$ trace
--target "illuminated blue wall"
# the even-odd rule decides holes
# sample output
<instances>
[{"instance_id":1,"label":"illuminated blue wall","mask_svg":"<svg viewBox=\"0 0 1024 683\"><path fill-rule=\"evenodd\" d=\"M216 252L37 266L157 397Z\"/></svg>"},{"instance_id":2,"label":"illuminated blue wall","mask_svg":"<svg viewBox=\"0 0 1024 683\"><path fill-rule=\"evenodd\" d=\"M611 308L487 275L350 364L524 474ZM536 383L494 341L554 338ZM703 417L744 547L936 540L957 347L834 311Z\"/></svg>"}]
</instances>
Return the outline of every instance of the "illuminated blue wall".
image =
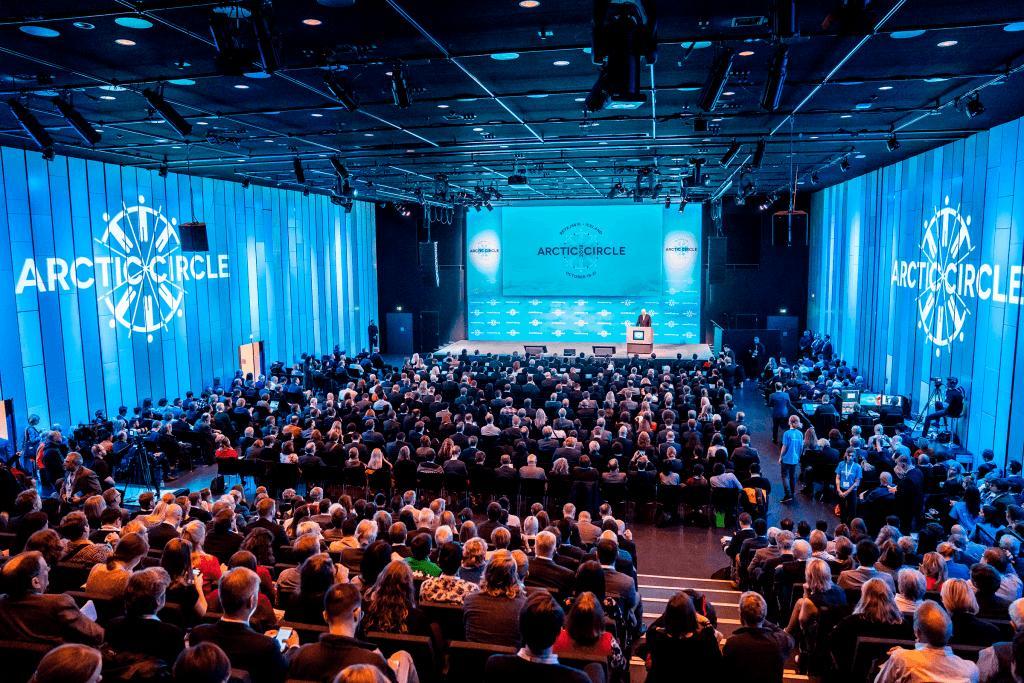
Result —
<instances>
[{"instance_id":1,"label":"illuminated blue wall","mask_svg":"<svg viewBox=\"0 0 1024 683\"><path fill-rule=\"evenodd\" d=\"M992 447L998 456L1020 459L1024 437L1024 340L1021 330L1021 267L1024 260L1024 126L1017 120L815 193L812 208L809 327L832 333L838 351L857 365L875 388L912 397L915 414L927 397L930 377L958 376L968 391L968 410L958 429L973 453Z\"/></svg>"},{"instance_id":2,"label":"illuminated blue wall","mask_svg":"<svg viewBox=\"0 0 1024 683\"><path fill-rule=\"evenodd\" d=\"M496 207L494 211L470 213L467 218L467 292L468 338L472 340L594 342L625 343L625 325L634 323L642 307L652 314L656 344L698 343L700 336L700 253L701 205L688 205L683 214L674 206L667 210L659 204L607 203L599 204L531 204L526 207ZM601 247L604 255L597 257L563 255L563 247L574 249Z\"/></svg>"},{"instance_id":3,"label":"illuminated blue wall","mask_svg":"<svg viewBox=\"0 0 1024 683\"><path fill-rule=\"evenodd\" d=\"M119 405L135 406L141 398L175 397L210 385L214 376L229 380L239 363L238 346L253 340L265 341L266 359L294 362L302 352L330 352L336 344L350 351L365 347L368 320L377 316L374 207L358 201L351 215L322 196L199 178L190 178L59 156L47 164L38 153L0 147L0 317L5 323L0 349L0 395L14 400L21 428L28 413L39 413L44 424L85 421L96 409L114 410ZM180 253L177 224L194 217L207 222L210 252L198 258Z\"/></svg>"}]
</instances>

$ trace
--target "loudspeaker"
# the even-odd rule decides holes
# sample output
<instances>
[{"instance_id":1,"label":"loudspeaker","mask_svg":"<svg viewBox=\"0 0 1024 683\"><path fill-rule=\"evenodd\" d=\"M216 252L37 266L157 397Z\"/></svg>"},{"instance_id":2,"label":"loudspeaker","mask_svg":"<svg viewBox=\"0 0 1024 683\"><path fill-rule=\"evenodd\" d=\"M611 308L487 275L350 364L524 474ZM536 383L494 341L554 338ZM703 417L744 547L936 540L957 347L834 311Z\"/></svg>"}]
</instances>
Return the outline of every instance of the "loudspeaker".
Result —
<instances>
[{"instance_id":1,"label":"loudspeaker","mask_svg":"<svg viewBox=\"0 0 1024 683\"><path fill-rule=\"evenodd\" d=\"M725 281L725 272L727 241L727 237L708 237L708 280L709 284L719 284Z\"/></svg>"},{"instance_id":2,"label":"loudspeaker","mask_svg":"<svg viewBox=\"0 0 1024 683\"><path fill-rule=\"evenodd\" d=\"M209 248L206 222L190 222L179 224L179 231L182 252L208 252Z\"/></svg>"},{"instance_id":3,"label":"loudspeaker","mask_svg":"<svg viewBox=\"0 0 1024 683\"><path fill-rule=\"evenodd\" d=\"M804 212L779 212L772 215L772 245L787 247L808 245L808 215Z\"/></svg>"},{"instance_id":4,"label":"loudspeaker","mask_svg":"<svg viewBox=\"0 0 1024 683\"><path fill-rule=\"evenodd\" d=\"M439 287L439 271L437 241L418 242L419 256L419 266L421 277L423 284L435 287Z\"/></svg>"}]
</instances>

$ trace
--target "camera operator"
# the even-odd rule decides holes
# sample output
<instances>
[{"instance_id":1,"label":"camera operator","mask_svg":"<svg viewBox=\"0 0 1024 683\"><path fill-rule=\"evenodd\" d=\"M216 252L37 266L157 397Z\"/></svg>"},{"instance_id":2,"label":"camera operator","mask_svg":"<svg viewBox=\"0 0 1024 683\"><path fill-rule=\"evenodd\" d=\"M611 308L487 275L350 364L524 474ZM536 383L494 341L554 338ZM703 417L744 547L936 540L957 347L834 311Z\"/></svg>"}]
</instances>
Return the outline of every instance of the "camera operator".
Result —
<instances>
[{"instance_id":1,"label":"camera operator","mask_svg":"<svg viewBox=\"0 0 1024 683\"><path fill-rule=\"evenodd\" d=\"M931 423L944 417L959 418L962 414L964 406L965 395L956 377L948 377L947 384L945 402L936 402L936 411L927 415L924 422L922 434L926 436L929 434ZM942 385L941 378L932 378L937 394Z\"/></svg>"}]
</instances>

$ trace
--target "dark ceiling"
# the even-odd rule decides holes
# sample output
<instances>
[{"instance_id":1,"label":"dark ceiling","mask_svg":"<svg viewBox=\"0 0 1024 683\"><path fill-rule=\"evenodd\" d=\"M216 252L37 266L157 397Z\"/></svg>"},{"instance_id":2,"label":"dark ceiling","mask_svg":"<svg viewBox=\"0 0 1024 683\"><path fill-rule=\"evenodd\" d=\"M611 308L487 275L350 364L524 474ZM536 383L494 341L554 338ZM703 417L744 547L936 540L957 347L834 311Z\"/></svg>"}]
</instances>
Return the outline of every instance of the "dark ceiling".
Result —
<instances>
[{"instance_id":1,"label":"dark ceiling","mask_svg":"<svg viewBox=\"0 0 1024 683\"><path fill-rule=\"evenodd\" d=\"M759 106L773 47L769 1L658 1L657 62L642 69L646 105L634 110L604 110L584 117L582 102L599 74L590 57L592 1L542 0L532 9L512 0L278 0L264 8L279 49L281 67L272 74L219 75L209 17L226 3L176 1L60 0L6 0L0 12L0 73L4 99L20 98L55 139L56 151L149 169L166 164L172 171L295 187L294 158L300 156L311 191L327 191L336 186L330 156L343 158L361 195L395 199L434 191L434 174L446 173L453 190L495 186L506 199L602 198L617 180L632 188L638 168L655 167L665 195L680 196L680 178L692 176L691 159L706 159L707 184L689 190L693 198L731 194L751 185L759 193L782 191L796 176L801 191L838 182L846 174L858 174L1024 114L1021 70L1024 58L1024 6L1004 0L874 0L865 13L836 14L838 0L797 2L799 36L789 39L789 68L779 110L770 114ZM695 132L698 95L717 53L731 49L739 53L719 105L705 117L709 131ZM140 92L156 88L195 128L185 141L150 108ZM84 145L52 103L59 94L103 132L96 146ZM8 108L0 107L0 144L34 147ZM328 72L349 82L361 106L347 112L324 86ZM408 109L394 106L388 76L401 63L413 98ZM963 103L977 91L985 111L969 119ZM506 177L524 168L530 186L508 188ZM748 168L758 140L767 140L761 168ZM719 160L734 141L743 145L735 160L725 167ZM32 26L59 32L52 38L29 34ZM123 26L125 18L144 19L149 28ZM886 146L894 130L900 147L894 152ZM494 59L498 53L517 53L515 59Z\"/></svg>"}]
</instances>

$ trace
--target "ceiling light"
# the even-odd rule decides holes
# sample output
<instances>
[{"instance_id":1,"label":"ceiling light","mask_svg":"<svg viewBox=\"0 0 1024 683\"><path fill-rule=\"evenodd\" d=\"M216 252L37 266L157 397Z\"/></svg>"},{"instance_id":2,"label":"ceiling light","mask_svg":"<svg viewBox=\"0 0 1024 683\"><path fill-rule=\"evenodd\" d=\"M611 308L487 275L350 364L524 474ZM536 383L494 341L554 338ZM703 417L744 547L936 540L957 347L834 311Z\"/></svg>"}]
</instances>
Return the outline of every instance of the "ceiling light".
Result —
<instances>
[{"instance_id":1,"label":"ceiling light","mask_svg":"<svg viewBox=\"0 0 1024 683\"><path fill-rule=\"evenodd\" d=\"M967 117L972 119L984 113L985 108L978 94L974 93L967 101L965 104L964 110Z\"/></svg>"},{"instance_id":2,"label":"ceiling light","mask_svg":"<svg viewBox=\"0 0 1024 683\"><path fill-rule=\"evenodd\" d=\"M365 138L366 137L374 137L374 134L369 132L363 134Z\"/></svg>"},{"instance_id":3,"label":"ceiling light","mask_svg":"<svg viewBox=\"0 0 1024 683\"><path fill-rule=\"evenodd\" d=\"M297 155L293 160L293 168L296 180L300 184L305 184L306 180L304 171L301 160Z\"/></svg>"},{"instance_id":4,"label":"ceiling light","mask_svg":"<svg viewBox=\"0 0 1024 683\"><path fill-rule=\"evenodd\" d=\"M750 166L753 169L759 169L762 164L766 149L766 142L764 139L760 139L757 144L751 161Z\"/></svg>"},{"instance_id":5,"label":"ceiling light","mask_svg":"<svg viewBox=\"0 0 1024 683\"><path fill-rule=\"evenodd\" d=\"M883 91L888 91L893 89L893 86L889 85L882 85L884 86L879 86L878 90Z\"/></svg>"},{"instance_id":6,"label":"ceiling light","mask_svg":"<svg viewBox=\"0 0 1024 683\"><path fill-rule=\"evenodd\" d=\"M475 132L483 132L484 130L484 128L480 127L474 127L472 130Z\"/></svg>"},{"instance_id":7,"label":"ceiling light","mask_svg":"<svg viewBox=\"0 0 1024 683\"><path fill-rule=\"evenodd\" d=\"M946 48L956 46L959 42L956 40L944 40L937 43L937 47Z\"/></svg>"},{"instance_id":8,"label":"ceiling light","mask_svg":"<svg viewBox=\"0 0 1024 683\"><path fill-rule=\"evenodd\" d=\"M248 71L243 73L242 75L247 78L254 79L263 79L270 78L270 74L262 70L256 71Z\"/></svg>"},{"instance_id":9,"label":"ceiling light","mask_svg":"<svg viewBox=\"0 0 1024 683\"><path fill-rule=\"evenodd\" d=\"M166 101L161 94L148 88L143 90L143 95L155 111L159 112L164 118L167 123L178 132L181 137L187 137L192 131L192 126L185 120L183 116Z\"/></svg>"},{"instance_id":10,"label":"ceiling light","mask_svg":"<svg viewBox=\"0 0 1024 683\"><path fill-rule=\"evenodd\" d=\"M716 57L698 100L698 107L703 111L708 112L714 109L724 90L731 70L735 52L728 50L722 52Z\"/></svg>"},{"instance_id":11,"label":"ceiling light","mask_svg":"<svg viewBox=\"0 0 1024 683\"><path fill-rule=\"evenodd\" d=\"M124 46L135 46L136 42L132 40L123 38L119 38L114 41L117 45Z\"/></svg>"},{"instance_id":12,"label":"ceiling light","mask_svg":"<svg viewBox=\"0 0 1024 683\"><path fill-rule=\"evenodd\" d=\"M570 65L570 61L566 60L557 60L552 63L554 64L552 65L561 67Z\"/></svg>"},{"instance_id":13,"label":"ceiling light","mask_svg":"<svg viewBox=\"0 0 1024 683\"><path fill-rule=\"evenodd\" d=\"M850 114L843 114L839 117L842 119L848 119L852 117L852 115Z\"/></svg>"},{"instance_id":14,"label":"ceiling light","mask_svg":"<svg viewBox=\"0 0 1024 683\"><path fill-rule=\"evenodd\" d=\"M37 119L22 103L15 99L10 99L6 102L10 108L12 113L18 121L21 126L37 146L44 152L44 157L52 158L54 140Z\"/></svg>"},{"instance_id":15,"label":"ceiling light","mask_svg":"<svg viewBox=\"0 0 1024 683\"><path fill-rule=\"evenodd\" d=\"M442 109L448 109L450 105L444 104L439 104L438 103L437 108Z\"/></svg>"},{"instance_id":16,"label":"ceiling light","mask_svg":"<svg viewBox=\"0 0 1024 683\"><path fill-rule=\"evenodd\" d=\"M502 52L500 53L494 53L489 56L494 60L499 61L511 61L519 58L519 53L513 52Z\"/></svg>"},{"instance_id":17,"label":"ceiling light","mask_svg":"<svg viewBox=\"0 0 1024 683\"><path fill-rule=\"evenodd\" d=\"M583 97L577 97L573 99L576 102L585 102L587 98Z\"/></svg>"},{"instance_id":18,"label":"ceiling light","mask_svg":"<svg viewBox=\"0 0 1024 683\"><path fill-rule=\"evenodd\" d=\"M788 54L788 47L781 44L772 57L768 69L768 73L760 103L761 108L770 111L776 111L779 106L787 74Z\"/></svg>"},{"instance_id":19,"label":"ceiling light","mask_svg":"<svg viewBox=\"0 0 1024 683\"><path fill-rule=\"evenodd\" d=\"M266 143L272 143L275 141L272 139L264 139L263 142Z\"/></svg>"},{"instance_id":20,"label":"ceiling light","mask_svg":"<svg viewBox=\"0 0 1024 683\"><path fill-rule=\"evenodd\" d=\"M116 100L116 97L112 95L100 95L99 99L107 101L111 101Z\"/></svg>"},{"instance_id":21,"label":"ceiling light","mask_svg":"<svg viewBox=\"0 0 1024 683\"><path fill-rule=\"evenodd\" d=\"M854 158L857 159L863 159L867 157L867 155L862 153L857 153Z\"/></svg>"},{"instance_id":22,"label":"ceiling light","mask_svg":"<svg viewBox=\"0 0 1024 683\"><path fill-rule=\"evenodd\" d=\"M73 23L73 27L83 30L91 30L95 29L95 25L89 22L81 21L77 21Z\"/></svg>"},{"instance_id":23,"label":"ceiling light","mask_svg":"<svg viewBox=\"0 0 1024 683\"><path fill-rule=\"evenodd\" d=\"M820 138L820 136L816 135L813 135L809 136L809 139L814 140L816 140Z\"/></svg>"},{"instance_id":24,"label":"ceiling light","mask_svg":"<svg viewBox=\"0 0 1024 683\"><path fill-rule=\"evenodd\" d=\"M1004 26L1003 30L1007 32L1019 32L1024 31L1024 22L1014 22Z\"/></svg>"},{"instance_id":25,"label":"ceiling light","mask_svg":"<svg viewBox=\"0 0 1024 683\"><path fill-rule=\"evenodd\" d=\"M195 85L196 81L192 79L184 78L179 79L173 79L166 81L170 84L180 86L190 86Z\"/></svg>"},{"instance_id":26,"label":"ceiling light","mask_svg":"<svg viewBox=\"0 0 1024 683\"><path fill-rule=\"evenodd\" d=\"M329 72L324 75L324 81L326 86L331 93L342 105L348 112L355 112L359 107L359 101L348 82Z\"/></svg>"},{"instance_id":27,"label":"ceiling light","mask_svg":"<svg viewBox=\"0 0 1024 683\"><path fill-rule=\"evenodd\" d=\"M58 97L53 99L53 103L67 122L84 141L91 145L97 144L101 139L101 135L81 114L71 103Z\"/></svg>"},{"instance_id":28,"label":"ceiling light","mask_svg":"<svg viewBox=\"0 0 1024 683\"><path fill-rule=\"evenodd\" d=\"M411 102L411 96L406 79L404 68L400 65L396 65L389 76L393 101L394 105L402 109L410 107Z\"/></svg>"},{"instance_id":29,"label":"ceiling light","mask_svg":"<svg viewBox=\"0 0 1024 683\"><path fill-rule=\"evenodd\" d=\"M246 84L235 84L233 87L236 89L244 90L245 89L249 89L250 86Z\"/></svg>"},{"instance_id":30,"label":"ceiling light","mask_svg":"<svg viewBox=\"0 0 1024 683\"><path fill-rule=\"evenodd\" d=\"M197 125L203 126L207 126L209 125L208 122L203 121L199 121L198 120Z\"/></svg>"},{"instance_id":31,"label":"ceiling light","mask_svg":"<svg viewBox=\"0 0 1024 683\"><path fill-rule=\"evenodd\" d=\"M738 53L738 56L745 57L753 56L755 54L754 51L750 50L745 50Z\"/></svg>"},{"instance_id":32,"label":"ceiling light","mask_svg":"<svg viewBox=\"0 0 1024 683\"><path fill-rule=\"evenodd\" d=\"M302 19L302 23L307 26L314 27L319 26L323 23L321 20L313 18Z\"/></svg>"},{"instance_id":33,"label":"ceiling light","mask_svg":"<svg viewBox=\"0 0 1024 683\"><path fill-rule=\"evenodd\" d=\"M684 42L679 45L684 49L705 49L712 46L711 41L697 41L695 42Z\"/></svg>"},{"instance_id":34,"label":"ceiling light","mask_svg":"<svg viewBox=\"0 0 1024 683\"><path fill-rule=\"evenodd\" d=\"M312 112L311 117L318 118L322 118L324 114L320 113L313 113Z\"/></svg>"},{"instance_id":35,"label":"ceiling light","mask_svg":"<svg viewBox=\"0 0 1024 683\"><path fill-rule=\"evenodd\" d=\"M731 145L723 156L720 161L723 167L728 167L737 156L742 146L739 142L733 141Z\"/></svg>"},{"instance_id":36,"label":"ceiling light","mask_svg":"<svg viewBox=\"0 0 1024 683\"><path fill-rule=\"evenodd\" d=\"M537 0L522 0L518 3L520 7L530 9L538 7L541 3Z\"/></svg>"},{"instance_id":37,"label":"ceiling light","mask_svg":"<svg viewBox=\"0 0 1024 683\"><path fill-rule=\"evenodd\" d=\"M47 38L55 38L61 35L59 31L46 27L34 25L24 25L19 27L19 30L26 34L34 37Z\"/></svg>"},{"instance_id":38,"label":"ceiling light","mask_svg":"<svg viewBox=\"0 0 1024 683\"><path fill-rule=\"evenodd\" d=\"M918 37L924 34L925 30L918 29L916 30L908 30L891 32L890 37L894 39L910 39Z\"/></svg>"},{"instance_id":39,"label":"ceiling light","mask_svg":"<svg viewBox=\"0 0 1024 683\"><path fill-rule=\"evenodd\" d=\"M153 24L152 22L143 18L142 17L131 17L119 17L114 20L116 24L123 27L142 30L152 28Z\"/></svg>"}]
</instances>

